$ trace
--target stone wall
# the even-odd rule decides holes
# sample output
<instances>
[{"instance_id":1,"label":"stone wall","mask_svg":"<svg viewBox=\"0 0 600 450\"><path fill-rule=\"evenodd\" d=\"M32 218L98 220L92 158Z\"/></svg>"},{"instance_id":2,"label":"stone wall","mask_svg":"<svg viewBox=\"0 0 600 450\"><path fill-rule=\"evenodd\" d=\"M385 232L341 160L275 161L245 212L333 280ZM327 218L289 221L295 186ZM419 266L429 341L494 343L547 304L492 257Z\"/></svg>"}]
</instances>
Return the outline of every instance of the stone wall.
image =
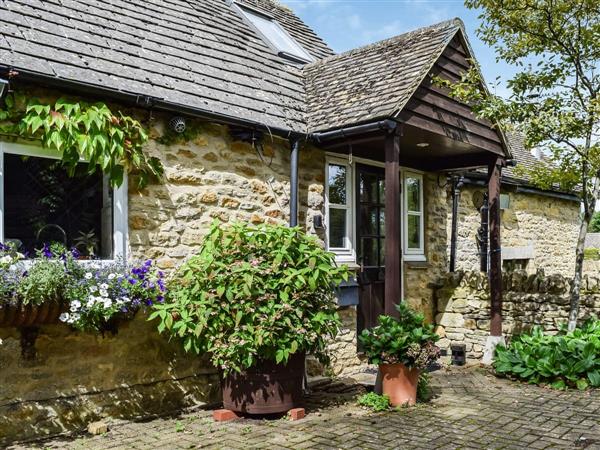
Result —
<instances>
[{"instance_id":1,"label":"stone wall","mask_svg":"<svg viewBox=\"0 0 600 450\"><path fill-rule=\"evenodd\" d=\"M150 142L148 149L151 154L160 158L165 168L165 178L162 183L156 183L139 192L132 187L129 198L130 247L134 258L154 258L163 269L173 268L197 249L210 224L216 219L223 223L242 221L254 223L289 223L289 143L284 139L265 137L264 154L262 159L250 144L231 140L226 126L198 123L194 125L201 130L193 141L182 144L162 145L156 139ZM314 214L321 213L323 202L324 152L303 147L299 162L299 223L313 234L312 221ZM157 137L163 134L165 121L157 120L151 131L152 136Z\"/></svg>"},{"instance_id":2,"label":"stone wall","mask_svg":"<svg viewBox=\"0 0 600 450\"><path fill-rule=\"evenodd\" d=\"M141 316L114 336L98 336L74 332L64 325L42 327L36 344L38 355L32 362L21 359L18 330L0 329L0 431L0 443L75 430L102 417L135 418L174 411L185 407L218 401L220 395L217 376L206 360L181 353L156 332ZM197 132L191 141L167 145L161 142L168 116L157 115L150 123L150 140L146 151L162 160L165 170L164 178L140 191L136 189L135 177L129 177L129 259L154 258L160 267L168 271L175 268L198 249L202 238L214 219L227 224L237 220L255 223L289 223L289 142L266 135L261 159L252 145L232 140L227 127L211 123L187 121ZM316 234L312 224L314 215L323 213L324 153L304 145L300 153L299 170L299 222L308 232ZM340 348L345 347L340 361L348 359L348 350L356 341L355 315L342 311L343 327Z\"/></svg>"},{"instance_id":3,"label":"stone wall","mask_svg":"<svg viewBox=\"0 0 600 450\"><path fill-rule=\"evenodd\" d=\"M84 428L88 423L105 418L140 418L177 411L184 407L196 406L218 401L220 396L218 377L213 369L199 357L184 354L177 345L172 345L156 332L155 325L148 322L141 312L133 321L121 325L116 335L108 334L104 336L75 332L65 325L46 326L41 328L36 343L37 357L32 360L22 359L19 332L11 328L0 329L0 447L14 440L23 440Z\"/></svg>"},{"instance_id":4,"label":"stone wall","mask_svg":"<svg viewBox=\"0 0 600 450\"><path fill-rule=\"evenodd\" d=\"M465 344L468 358L473 361L481 359L490 327L490 303L488 279L485 274L475 271L463 272L459 271L447 275L441 279L435 292L437 311L436 317L437 331L441 338L438 346L449 351L451 344ZM508 337L529 329L535 325L542 325L547 332L557 332L560 325L567 321L569 312L569 296L570 280L560 274L547 275L541 270L534 274L528 274L524 271L516 271L503 274L503 334ZM600 315L600 278L585 276L583 282L580 315L580 319Z\"/></svg>"},{"instance_id":5,"label":"stone wall","mask_svg":"<svg viewBox=\"0 0 600 450\"><path fill-rule=\"evenodd\" d=\"M503 251L503 257L508 257L510 252L527 254L532 252L533 256L527 265L527 272L534 273L540 268L571 277L574 270L574 257L578 231L579 203L571 201L526 193L510 192L504 185L502 192L510 197L510 207L501 211L501 235ZM477 231L480 225L480 214L473 205L473 195L477 192L483 192L485 188L466 185L462 190L459 205L459 216L457 250L457 269L474 270L480 266L476 239ZM451 196L448 195L447 226L449 254L451 212Z\"/></svg>"}]
</instances>

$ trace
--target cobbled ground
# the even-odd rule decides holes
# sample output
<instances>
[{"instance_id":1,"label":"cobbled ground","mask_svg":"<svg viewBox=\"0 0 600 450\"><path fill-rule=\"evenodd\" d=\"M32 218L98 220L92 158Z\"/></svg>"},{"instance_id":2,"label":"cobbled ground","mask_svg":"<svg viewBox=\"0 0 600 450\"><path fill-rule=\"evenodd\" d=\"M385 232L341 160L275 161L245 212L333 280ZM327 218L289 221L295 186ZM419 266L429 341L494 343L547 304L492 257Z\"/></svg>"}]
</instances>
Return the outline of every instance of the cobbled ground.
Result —
<instances>
[{"instance_id":1,"label":"cobbled ground","mask_svg":"<svg viewBox=\"0 0 600 450\"><path fill-rule=\"evenodd\" d=\"M290 450L313 449L541 449L600 449L600 391L557 391L496 378L479 368L440 370L432 374L433 399L429 402L415 407L380 413L374 413L357 406L354 398L365 389L349 380L321 380L313 385L313 392L307 400L307 415L305 419L293 422L284 418L265 420L243 418L231 422L213 423L210 411L201 410L145 422L128 422L110 423L110 432L99 436L84 435L59 438L11 447L13 450L29 448L46 449L228 449L286 449Z\"/></svg>"}]
</instances>

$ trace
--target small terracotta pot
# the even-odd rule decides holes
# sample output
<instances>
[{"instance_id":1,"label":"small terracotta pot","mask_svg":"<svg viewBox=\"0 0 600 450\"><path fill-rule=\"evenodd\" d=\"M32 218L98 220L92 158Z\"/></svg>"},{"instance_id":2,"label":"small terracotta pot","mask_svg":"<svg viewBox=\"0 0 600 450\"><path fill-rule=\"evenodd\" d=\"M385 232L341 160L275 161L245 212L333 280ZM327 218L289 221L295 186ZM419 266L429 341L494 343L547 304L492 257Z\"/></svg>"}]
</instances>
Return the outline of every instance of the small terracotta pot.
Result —
<instances>
[{"instance_id":1,"label":"small terracotta pot","mask_svg":"<svg viewBox=\"0 0 600 450\"><path fill-rule=\"evenodd\" d=\"M416 368L408 368L402 363L384 364L379 365L382 382L382 393L390 397L390 402L392 406L408 405L410 406L415 405L416 401L418 380L420 371Z\"/></svg>"}]
</instances>

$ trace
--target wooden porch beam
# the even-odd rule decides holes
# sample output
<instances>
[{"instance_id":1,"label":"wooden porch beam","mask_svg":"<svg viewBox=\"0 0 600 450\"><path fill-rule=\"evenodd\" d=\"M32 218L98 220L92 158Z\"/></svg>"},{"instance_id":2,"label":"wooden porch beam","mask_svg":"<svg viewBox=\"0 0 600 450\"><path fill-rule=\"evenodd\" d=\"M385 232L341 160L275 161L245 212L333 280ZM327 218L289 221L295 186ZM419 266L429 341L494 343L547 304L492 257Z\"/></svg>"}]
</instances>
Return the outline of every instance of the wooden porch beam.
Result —
<instances>
[{"instance_id":1,"label":"wooden porch beam","mask_svg":"<svg viewBox=\"0 0 600 450\"><path fill-rule=\"evenodd\" d=\"M502 158L494 158L488 167L488 186L489 208L489 242L490 262L489 279L491 306L490 331L490 335L494 337L502 337L502 260L501 256L500 213L500 203L501 171L504 161Z\"/></svg>"},{"instance_id":2,"label":"wooden porch beam","mask_svg":"<svg viewBox=\"0 0 600 450\"><path fill-rule=\"evenodd\" d=\"M388 133L385 139L385 280L384 307L386 315L397 317L398 313L396 306L401 300L401 218L400 211L401 199L400 166L400 140L402 127L400 126Z\"/></svg>"}]
</instances>

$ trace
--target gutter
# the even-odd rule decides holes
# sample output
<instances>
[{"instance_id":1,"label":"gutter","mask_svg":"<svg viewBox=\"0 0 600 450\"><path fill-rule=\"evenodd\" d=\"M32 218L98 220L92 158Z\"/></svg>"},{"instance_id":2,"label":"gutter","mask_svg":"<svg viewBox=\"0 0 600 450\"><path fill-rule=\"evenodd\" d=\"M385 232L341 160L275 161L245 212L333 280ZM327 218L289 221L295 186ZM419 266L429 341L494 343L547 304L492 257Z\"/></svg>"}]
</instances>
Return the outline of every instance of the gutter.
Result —
<instances>
[{"instance_id":1,"label":"gutter","mask_svg":"<svg viewBox=\"0 0 600 450\"><path fill-rule=\"evenodd\" d=\"M324 132L311 133L309 136L310 140L316 144L320 144L340 138L345 138L370 132L383 130L388 131L392 131L398 126L398 122L389 119L379 120L381 121L367 123L360 125L352 126Z\"/></svg>"},{"instance_id":2,"label":"gutter","mask_svg":"<svg viewBox=\"0 0 600 450\"><path fill-rule=\"evenodd\" d=\"M569 201L580 202L578 195L555 191L550 191L530 186L522 185L514 182L510 182L505 179L501 180L501 184L515 187L515 193L523 193L532 194ZM475 174L470 174L469 176L465 176L464 181L465 184L477 186L488 186L484 179L479 179Z\"/></svg>"},{"instance_id":3,"label":"gutter","mask_svg":"<svg viewBox=\"0 0 600 450\"><path fill-rule=\"evenodd\" d=\"M294 131L290 129L275 127L271 127L261 123L229 115L164 100L160 98L123 91L91 83L80 82L57 77L51 77L32 71L18 69L0 64L0 72L7 76L11 70L19 74L11 78L34 83L42 83L52 88L66 88L88 96L95 96L106 97L145 109L184 114L188 116L208 120L222 124L242 127L260 131L286 138L304 138L309 137L307 133Z\"/></svg>"}]
</instances>

